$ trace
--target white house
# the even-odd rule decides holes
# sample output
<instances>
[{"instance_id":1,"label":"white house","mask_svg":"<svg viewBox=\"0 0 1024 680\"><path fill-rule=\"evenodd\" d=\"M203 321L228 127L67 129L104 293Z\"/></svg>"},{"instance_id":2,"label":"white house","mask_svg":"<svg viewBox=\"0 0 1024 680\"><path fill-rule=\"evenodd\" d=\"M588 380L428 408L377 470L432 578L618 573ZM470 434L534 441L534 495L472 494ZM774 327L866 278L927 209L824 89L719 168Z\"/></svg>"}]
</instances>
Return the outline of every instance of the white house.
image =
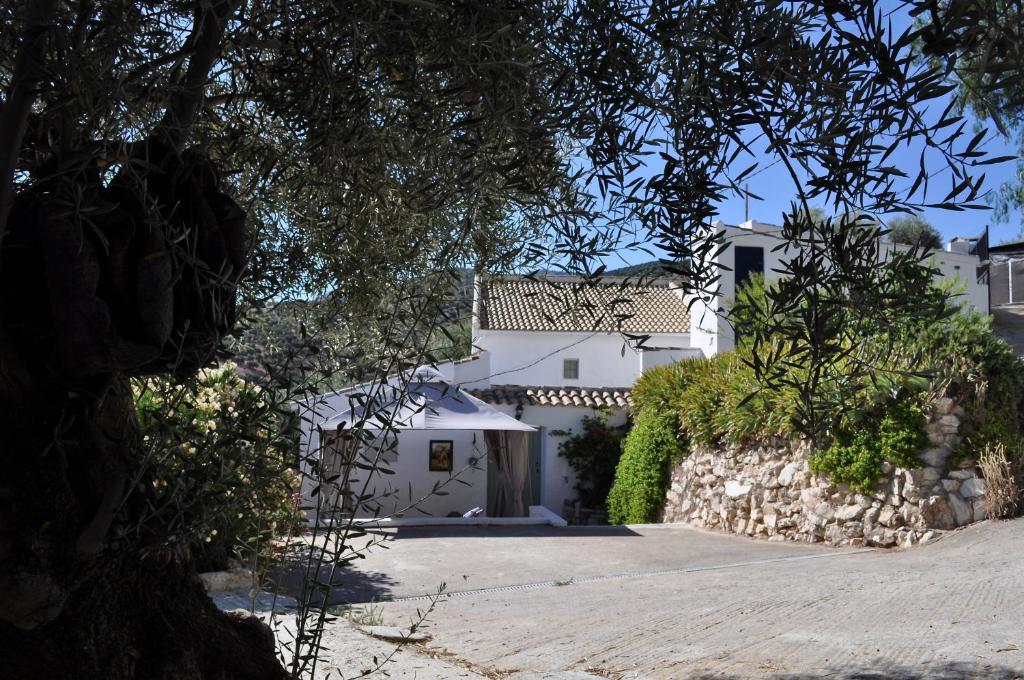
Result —
<instances>
[{"instance_id":1,"label":"white house","mask_svg":"<svg viewBox=\"0 0 1024 680\"><path fill-rule=\"evenodd\" d=\"M476 353L467 359L439 364L436 369L450 385L488 404L500 413L534 428L526 438L527 477L523 480L524 506L541 505L558 513L573 496L574 476L557 448L571 432L578 432L584 416L605 415L613 425L624 423L630 403L629 388L646 368L700 354L689 346L690 317L681 289L664 280L639 288L617 278L607 278L595 287L581 287L573 277L553 276L542 282L523 277L497 277L476 283L473 326ZM507 513L495 505L504 481L485 430L403 429L383 458L392 474L378 476L371 488L378 496L390 490L398 492L381 505L385 515L399 511L412 499L418 499L457 472L459 481L445 485L446 495L428 497L419 504L417 513L443 517L481 507L490 515ZM346 434L336 427L353 408L354 397L380 386L361 386L321 396L300 405L306 426L303 450L322 457L325 479L344 473L337 459ZM451 442L451 471L430 469L431 442ZM302 490L308 502L315 505L314 483L307 479ZM400 384L402 376L394 376L391 387ZM638 348L639 336L648 337Z\"/></svg>"},{"instance_id":2,"label":"white house","mask_svg":"<svg viewBox=\"0 0 1024 680\"><path fill-rule=\"evenodd\" d=\"M525 475L516 491L524 496L523 506L542 505L558 514L574 496L575 475L557 451L567 436L580 431L584 416L603 414L613 425L625 422L631 402L630 389L643 370L687 357L708 356L733 349L733 331L717 311L735 295L736 285L757 272L769 280L778 277L786 251L780 249L780 227L751 221L736 226L716 225L730 244L713 262L720 266L716 301L712 305L686 297L678 284L662 278L638 287L627 278L605 277L599 284L586 286L570 276L550 275L543 279L518 276L483 277L475 282L473 312L474 356L435 367L446 382L499 412L535 429L525 435ZM374 490L399 489L401 496L384 504L383 512L393 512L451 477L447 470L430 470L431 442L451 442L452 468L464 483L447 484L448 495L427 498L419 509L434 516L460 515L478 506L490 515L507 514L495 502L507 479L487 443L498 441L483 430L465 429L447 431L406 429L398 434L396 445L385 457L394 473L380 479ZM960 280L970 304L988 313L987 286L975 278L978 258L955 246L935 254L935 263L943 276ZM305 442L316 451L320 440L337 441L337 433L321 426L351 407L352 390L321 396L311 411Z\"/></svg>"}]
</instances>

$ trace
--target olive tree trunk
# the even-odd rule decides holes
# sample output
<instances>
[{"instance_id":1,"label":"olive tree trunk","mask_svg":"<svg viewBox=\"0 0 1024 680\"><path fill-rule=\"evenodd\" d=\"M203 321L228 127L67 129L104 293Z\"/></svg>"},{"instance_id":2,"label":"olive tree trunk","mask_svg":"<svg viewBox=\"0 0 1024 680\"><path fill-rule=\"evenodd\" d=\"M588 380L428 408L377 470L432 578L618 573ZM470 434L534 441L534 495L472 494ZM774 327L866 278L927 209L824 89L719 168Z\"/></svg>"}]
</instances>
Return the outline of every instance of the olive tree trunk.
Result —
<instances>
[{"instance_id":1,"label":"olive tree trunk","mask_svg":"<svg viewBox=\"0 0 1024 680\"><path fill-rule=\"evenodd\" d=\"M149 512L153 482L147 472L129 378L164 373L188 376L211 359L216 345L233 323L236 286L249 252L243 212L221 191L218 174L201 155L155 139L136 144L117 176L104 184L94 161L78 159L55 164L52 180L37 182L14 198L0 255L0 539L0 676L15 678L125 679L130 678L284 678L269 630L254 618L218 612L205 592L187 552Z\"/></svg>"}]
</instances>

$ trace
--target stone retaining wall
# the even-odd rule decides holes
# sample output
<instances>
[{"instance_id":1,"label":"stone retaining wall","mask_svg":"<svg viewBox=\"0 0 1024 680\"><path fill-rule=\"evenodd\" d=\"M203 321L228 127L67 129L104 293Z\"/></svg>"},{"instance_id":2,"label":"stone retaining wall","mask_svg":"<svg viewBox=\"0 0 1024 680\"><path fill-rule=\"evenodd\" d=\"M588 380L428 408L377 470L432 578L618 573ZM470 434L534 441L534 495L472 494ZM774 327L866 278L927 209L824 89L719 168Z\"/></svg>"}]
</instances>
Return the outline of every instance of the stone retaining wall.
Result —
<instances>
[{"instance_id":1,"label":"stone retaining wall","mask_svg":"<svg viewBox=\"0 0 1024 680\"><path fill-rule=\"evenodd\" d=\"M662 519L666 522L679 522L778 541L793 540L855 546L868 545L889 547L930 541L937 533L986 518L982 500L986 485L975 471L973 461L966 461L950 470L953 449L961 442L958 432L961 409L948 398L939 399L926 427L932 447L921 453L922 469L904 469L885 464L885 475L870 496L853 492L845 485L832 485L825 476L811 473L806 457L810 447L804 444L794 446L783 440L768 441L756 446L733 447L722 450L694 449L686 460L673 470Z\"/></svg>"}]
</instances>

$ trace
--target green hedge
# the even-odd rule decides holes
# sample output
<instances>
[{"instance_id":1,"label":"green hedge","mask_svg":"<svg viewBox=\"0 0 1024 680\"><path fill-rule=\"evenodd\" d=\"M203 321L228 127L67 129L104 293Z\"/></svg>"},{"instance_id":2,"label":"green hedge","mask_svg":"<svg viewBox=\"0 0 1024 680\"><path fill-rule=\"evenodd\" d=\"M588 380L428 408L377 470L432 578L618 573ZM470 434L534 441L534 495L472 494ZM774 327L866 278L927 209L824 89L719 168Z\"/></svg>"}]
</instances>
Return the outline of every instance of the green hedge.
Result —
<instances>
[{"instance_id":1,"label":"green hedge","mask_svg":"<svg viewBox=\"0 0 1024 680\"><path fill-rule=\"evenodd\" d=\"M965 408L966 415L961 424L961 433L964 438L961 455L975 458L986 446L1003 445L1009 451L1018 449L1024 433L1024 362L1005 341L993 335L990 318L972 314L959 316L943 326L915 329L910 341L916 350L928 358L933 382L948 385L947 392Z\"/></svg>"},{"instance_id":2,"label":"green hedge","mask_svg":"<svg viewBox=\"0 0 1024 680\"><path fill-rule=\"evenodd\" d=\"M617 524L646 523L656 521L664 500L670 465L678 459L682 450L676 419L671 415L648 409L641 410L624 441L622 455L616 470L615 480L608 497L607 505L610 522Z\"/></svg>"}]
</instances>

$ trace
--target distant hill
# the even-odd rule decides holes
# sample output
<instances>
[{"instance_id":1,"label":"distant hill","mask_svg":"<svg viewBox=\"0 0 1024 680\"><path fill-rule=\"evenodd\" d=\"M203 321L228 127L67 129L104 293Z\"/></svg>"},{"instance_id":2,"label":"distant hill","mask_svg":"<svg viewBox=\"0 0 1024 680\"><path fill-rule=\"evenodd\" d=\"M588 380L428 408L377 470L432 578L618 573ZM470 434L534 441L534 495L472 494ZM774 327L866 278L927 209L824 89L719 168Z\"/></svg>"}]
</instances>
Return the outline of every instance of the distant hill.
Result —
<instances>
[{"instance_id":1,"label":"distant hill","mask_svg":"<svg viewBox=\"0 0 1024 680\"><path fill-rule=\"evenodd\" d=\"M650 261L606 271L604 275L611 276L623 276L636 277L640 276L647 277L654 277L671 276L671 274L665 270L658 259Z\"/></svg>"}]
</instances>

